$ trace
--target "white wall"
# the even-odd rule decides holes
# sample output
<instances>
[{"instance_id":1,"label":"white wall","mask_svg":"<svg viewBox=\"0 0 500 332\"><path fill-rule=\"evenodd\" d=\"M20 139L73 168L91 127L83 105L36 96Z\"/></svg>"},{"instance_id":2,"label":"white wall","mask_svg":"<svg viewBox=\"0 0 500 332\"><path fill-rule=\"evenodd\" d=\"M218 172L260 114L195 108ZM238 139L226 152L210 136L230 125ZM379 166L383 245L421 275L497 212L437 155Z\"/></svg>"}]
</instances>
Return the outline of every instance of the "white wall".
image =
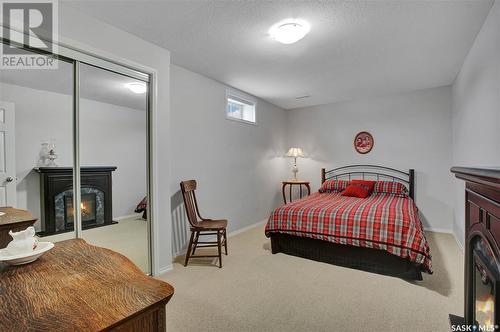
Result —
<instances>
[{"instance_id":1,"label":"white wall","mask_svg":"<svg viewBox=\"0 0 500 332\"><path fill-rule=\"evenodd\" d=\"M82 165L103 166L115 166L119 168L113 173L113 219L133 214L136 204L146 195L146 113L141 110L136 110L82 98L80 106L81 143L80 152ZM0 84L0 100L15 103L15 126L17 197L17 207L27 209L37 217L40 217L39 175L32 170L36 166L41 141L55 138L57 157L56 163L60 166L73 166L72 107L72 97L68 95L7 84Z\"/></svg>"},{"instance_id":2,"label":"white wall","mask_svg":"<svg viewBox=\"0 0 500 332\"><path fill-rule=\"evenodd\" d=\"M83 98L80 102L80 155L81 165L88 166L116 166L117 168L112 174L113 206L113 218L117 219L133 215L137 204L146 196L147 188L147 162L146 158L147 146L147 120L145 111L95 101Z\"/></svg>"},{"instance_id":3,"label":"white wall","mask_svg":"<svg viewBox=\"0 0 500 332\"><path fill-rule=\"evenodd\" d=\"M485 22L465 60L461 70L456 79L453 86L453 110L452 114L453 132L453 165L460 166L500 166L500 140L497 136L500 132L500 2L496 0ZM454 229L457 240L464 244L464 180L453 179L454 205Z\"/></svg>"},{"instance_id":4,"label":"white wall","mask_svg":"<svg viewBox=\"0 0 500 332\"><path fill-rule=\"evenodd\" d=\"M374 98L330 104L293 110L289 111L288 126L288 142L290 146L303 147L310 158L298 160L300 178L311 180L313 184L313 190L317 190L320 184L320 170L323 166L327 169L358 163L382 165L404 170L412 168L416 169L416 201L423 218L424 227L451 232L452 226L452 201L450 196L451 180L449 169L451 162L451 87L437 88ZM375 143L372 151L365 155L358 154L353 147L353 139L359 131L368 131L373 135Z\"/></svg>"},{"instance_id":5,"label":"white wall","mask_svg":"<svg viewBox=\"0 0 500 332\"><path fill-rule=\"evenodd\" d=\"M227 218L229 222L228 231L237 230L267 218L271 210L281 203L280 190L280 182L286 175L286 165L283 155L286 151L286 116L285 111L262 100L257 101L257 126L225 119L225 99L226 87L220 83L177 66L171 65L171 107L172 175L170 187L173 221L176 228L174 232L174 253L180 252L184 246L187 235L185 227L186 223L179 184L183 180L194 179L198 181L198 200L202 213L209 218Z\"/></svg>"}]
</instances>

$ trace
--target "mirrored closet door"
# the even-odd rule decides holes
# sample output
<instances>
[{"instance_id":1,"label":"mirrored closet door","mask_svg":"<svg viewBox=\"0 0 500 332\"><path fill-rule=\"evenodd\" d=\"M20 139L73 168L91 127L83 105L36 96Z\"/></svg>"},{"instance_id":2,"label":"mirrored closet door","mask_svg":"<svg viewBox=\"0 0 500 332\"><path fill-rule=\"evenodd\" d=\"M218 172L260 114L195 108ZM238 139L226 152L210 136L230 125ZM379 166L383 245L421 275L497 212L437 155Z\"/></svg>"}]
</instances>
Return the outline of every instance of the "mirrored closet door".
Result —
<instances>
[{"instance_id":1,"label":"mirrored closet door","mask_svg":"<svg viewBox=\"0 0 500 332\"><path fill-rule=\"evenodd\" d=\"M0 205L26 210L38 220L34 225L38 235L43 236L42 241L57 242L75 237L75 222L73 204L74 141L73 130L73 69L74 61L67 59L57 59L57 69L0 69ZM28 55L38 56L38 54L25 50Z\"/></svg>"},{"instance_id":2,"label":"mirrored closet door","mask_svg":"<svg viewBox=\"0 0 500 332\"><path fill-rule=\"evenodd\" d=\"M147 127L147 110L148 104L147 83L134 78L97 67L81 63L79 67L79 145L80 167L80 208L82 236L87 242L98 246L105 247L125 255L146 273L150 273L149 246L149 224L147 212Z\"/></svg>"},{"instance_id":3,"label":"mirrored closet door","mask_svg":"<svg viewBox=\"0 0 500 332\"><path fill-rule=\"evenodd\" d=\"M26 210L37 219L35 226L37 234L43 241L55 242L76 238L82 238L91 244L107 248L125 255L146 273L151 274L151 218L148 212L149 172L149 75L115 63L60 46L57 58L58 67L48 69L0 69L0 208L10 207Z\"/></svg>"}]
</instances>

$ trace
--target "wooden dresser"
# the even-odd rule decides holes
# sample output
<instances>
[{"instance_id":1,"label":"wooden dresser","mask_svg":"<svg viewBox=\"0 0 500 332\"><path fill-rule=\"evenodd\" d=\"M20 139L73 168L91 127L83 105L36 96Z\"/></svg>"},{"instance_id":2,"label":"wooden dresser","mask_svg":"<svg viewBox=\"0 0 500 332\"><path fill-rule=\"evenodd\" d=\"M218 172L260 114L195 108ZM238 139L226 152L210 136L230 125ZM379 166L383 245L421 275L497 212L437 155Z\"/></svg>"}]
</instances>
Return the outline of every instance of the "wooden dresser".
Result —
<instances>
[{"instance_id":1,"label":"wooden dresser","mask_svg":"<svg viewBox=\"0 0 500 332\"><path fill-rule=\"evenodd\" d=\"M0 263L0 331L161 331L165 331L165 306L174 293L173 287L167 283L147 276L127 258L113 251L93 246L80 239L75 239L57 243L52 250L33 263L22 266L10 266Z\"/></svg>"},{"instance_id":2,"label":"wooden dresser","mask_svg":"<svg viewBox=\"0 0 500 332\"><path fill-rule=\"evenodd\" d=\"M37 219L31 215L28 211L17 209L10 207L0 207L0 212L6 213L0 217L0 249L5 248L10 241L12 241L12 237L8 234L10 230L15 232L23 230L35 223Z\"/></svg>"}]
</instances>

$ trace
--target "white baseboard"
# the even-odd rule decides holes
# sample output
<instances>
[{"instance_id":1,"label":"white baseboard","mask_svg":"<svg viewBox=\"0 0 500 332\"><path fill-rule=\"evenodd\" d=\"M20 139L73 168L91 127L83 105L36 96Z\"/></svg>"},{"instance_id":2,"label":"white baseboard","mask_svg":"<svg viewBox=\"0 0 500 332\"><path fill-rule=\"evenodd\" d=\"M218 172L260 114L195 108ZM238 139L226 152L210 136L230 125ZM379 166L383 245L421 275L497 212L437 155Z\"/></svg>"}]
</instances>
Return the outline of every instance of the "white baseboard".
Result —
<instances>
[{"instance_id":1,"label":"white baseboard","mask_svg":"<svg viewBox=\"0 0 500 332\"><path fill-rule=\"evenodd\" d=\"M266 222L267 224L268 219L266 219L254 223L234 231L227 233L228 238L230 238L247 231L265 224ZM173 259L174 261L177 257L185 255L186 251L186 249L185 249L173 254ZM208 241L215 241L215 237L210 236L205 239Z\"/></svg>"},{"instance_id":2,"label":"white baseboard","mask_svg":"<svg viewBox=\"0 0 500 332\"><path fill-rule=\"evenodd\" d=\"M458 246L462 252L464 252L464 248L461 242L460 242L455 234L453 234L453 236Z\"/></svg>"},{"instance_id":3,"label":"white baseboard","mask_svg":"<svg viewBox=\"0 0 500 332\"><path fill-rule=\"evenodd\" d=\"M158 275L160 275L168 272L172 270L173 270L173 264L170 264L170 265L163 267L159 268L157 276Z\"/></svg>"},{"instance_id":4,"label":"white baseboard","mask_svg":"<svg viewBox=\"0 0 500 332\"><path fill-rule=\"evenodd\" d=\"M267 224L268 219L265 219L244 227L240 229L230 232L226 235L229 237L227 238L232 237L247 231L249 230L265 224L266 222Z\"/></svg>"},{"instance_id":5,"label":"white baseboard","mask_svg":"<svg viewBox=\"0 0 500 332\"><path fill-rule=\"evenodd\" d=\"M446 229L431 227L424 227L424 231L434 232L438 233L442 233L454 235L454 232L450 229Z\"/></svg>"},{"instance_id":6,"label":"white baseboard","mask_svg":"<svg viewBox=\"0 0 500 332\"><path fill-rule=\"evenodd\" d=\"M172 259L173 257L173 261L175 261L177 257L185 255L186 251L186 249L184 249L180 251L173 254Z\"/></svg>"},{"instance_id":7,"label":"white baseboard","mask_svg":"<svg viewBox=\"0 0 500 332\"><path fill-rule=\"evenodd\" d=\"M461 250L463 253L464 249L463 246L456 236L455 232L453 232L453 230L437 228L429 227L424 227L424 231L435 232L439 233L443 233L452 235L456 242L458 246Z\"/></svg>"},{"instance_id":8,"label":"white baseboard","mask_svg":"<svg viewBox=\"0 0 500 332\"><path fill-rule=\"evenodd\" d=\"M126 219L128 219L136 217L141 217L142 215L142 213L132 213L134 214L125 215L111 218L114 220L112 221L118 221Z\"/></svg>"}]
</instances>

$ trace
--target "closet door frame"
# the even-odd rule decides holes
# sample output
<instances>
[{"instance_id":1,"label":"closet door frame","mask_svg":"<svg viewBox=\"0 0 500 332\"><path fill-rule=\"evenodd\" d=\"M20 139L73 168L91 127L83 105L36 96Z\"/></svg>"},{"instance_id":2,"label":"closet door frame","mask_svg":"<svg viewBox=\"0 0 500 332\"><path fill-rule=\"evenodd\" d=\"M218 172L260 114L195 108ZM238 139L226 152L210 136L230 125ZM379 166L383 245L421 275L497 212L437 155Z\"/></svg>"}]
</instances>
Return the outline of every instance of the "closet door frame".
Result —
<instances>
[{"instance_id":1,"label":"closet door frame","mask_svg":"<svg viewBox=\"0 0 500 332\"><path fill-rule=\"evenodd\" d=\"M148 205L147 209L148 223L147 231L148 243L148 258L150 274L155 275L159 272L158 242L158 222L156 217L155 200L158 190L157 186L153 180L158 174L155 166L156 150L155 141L156 133L153 121L157 116L157 73L154 69L119 58L115 58L100 56L96 52L86 51L59 42L57 54L52 54L62 60L70 60L73 65L73 162L73 201L75 221L75 238L82 238L82 226L80 206L81 195L80 176L80 141L79 137L80 85L80 64L85 64L130 77L145 82L147 86L146 96L147 100L146 115L147 119L146 138L147 143L146 160L146 173ZM36 53L44 54L45 52L32 48L28 48L21 44L15 43L0 37L0 44L9 43Z\"/></svg>"}]
</instances>

